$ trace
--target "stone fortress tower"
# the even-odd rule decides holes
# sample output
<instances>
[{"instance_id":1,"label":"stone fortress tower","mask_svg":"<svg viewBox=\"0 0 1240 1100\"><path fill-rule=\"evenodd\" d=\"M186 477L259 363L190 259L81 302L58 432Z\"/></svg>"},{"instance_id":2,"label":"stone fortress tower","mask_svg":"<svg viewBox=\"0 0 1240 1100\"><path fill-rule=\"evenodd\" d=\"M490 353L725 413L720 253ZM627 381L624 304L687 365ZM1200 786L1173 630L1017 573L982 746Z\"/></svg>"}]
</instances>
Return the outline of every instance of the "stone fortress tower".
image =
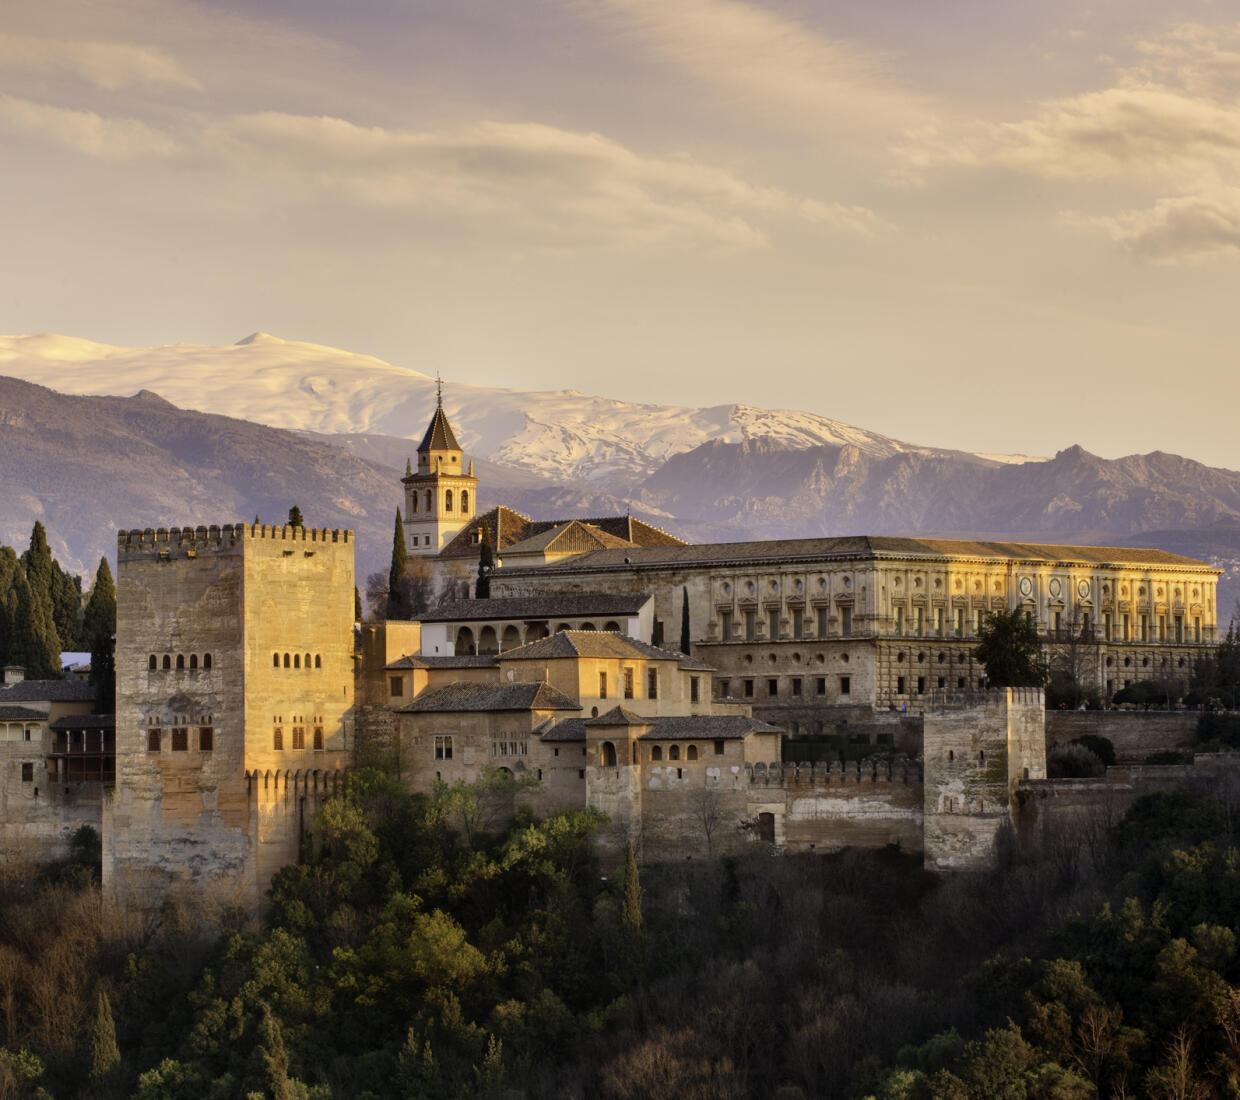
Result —
<instances>
[{"instance_id":1,"label":"stone fortress tower","mask_svg":"<svg viewBox=\"0 0 1240 1100\"><path fill-rule=\"evenodd\" d=\"M402 481L405 489L404 524L408 554L412 556L435 556L476 514L476 481L471 460L467 473L463 468L463 454L442 407L442 382L438 382L437 409L417 450L417 472L410 467Z\"/></svg>"},{"instance_id":2,"label":"stone fortress tower","mask_svg":"<svg viewBox=\"0 0 1240 1100\"><path fill-rule=\"evenodd\" d=\"M352 756L354 695L352 636L354 586L353 537L349 531L241 524L118 532L116 787L103 809L103 886L112 896L136 907L151 908L171 894L254 910L276 869L296 858L302 830Z\"/></svg>"}]
</instances>

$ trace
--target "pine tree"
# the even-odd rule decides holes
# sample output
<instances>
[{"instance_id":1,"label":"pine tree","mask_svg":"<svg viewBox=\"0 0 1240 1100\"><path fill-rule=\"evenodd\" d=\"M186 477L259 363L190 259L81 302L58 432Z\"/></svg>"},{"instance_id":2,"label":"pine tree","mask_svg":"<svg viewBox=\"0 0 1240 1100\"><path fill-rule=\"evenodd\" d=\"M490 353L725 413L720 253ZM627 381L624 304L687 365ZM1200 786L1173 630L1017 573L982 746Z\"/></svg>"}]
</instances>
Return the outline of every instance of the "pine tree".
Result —
<instances>
[{"instance_id":1,"label":"pine tree","mask_svg":"<svg viewBox=\"0 0 1240 1100\"><path fill-rule=\"evenodd\" d=\"M690 617L689 600L686 586L682 588L683 597L682 602L682 617L681 628L680 651L686 655L690 655L691 640Z\"/></svg>"},{"instance_id":2,"label":"pine tree","mask_svg":"<svg viewBox=\"0 0 1240 1100\"><path fill-rule=\"evenodd\" d=\"M115 709L115 666L116 592L108 562L105 556L100 562L83 619L82 636L84 644L89 645L91 654L91 672L90 679L96 690L96 710L100 713L113 713Z\"/></svg>"},{"instance_id":3,"label":"pine tree","mask_svg":"<svg viewBox=\"0 0 1240 1100\"><path fill-rule=\"evenodd\" d=\"M99 1095L98 1086L105 1085L115 1074L121 1059L112 1012L108 998L104 992L100 991L98 996L96 1016L92 1027L90 1039L90 1080L97 1088L91 1095Z\"/></svg>"},{"instance_id":4,"label":"pine tree","mask_svg":"<svg viewBox=\"0 0 1240 1100\"><path fill-rule=\"evenodd\" d=\"M475 597L479 599L490 598L490 576L494 569L494 555L489 532L489 526L483 522L480 551L478 574L475 589Z\"/></svg>"},{"instance_id":5,"label":"pine tree","mask_svg":"<svg viewBox=\"0 0 1240 1100\"><path fill-rule=\"evenodd\" d=\"M407 552L401 510L397 508L395 518L392 556L389 577L387 619L406 619L410 617L404 593L404 581L407 562Z\"/></svg>"},{"instance_id":6,"label":"pine tree","mask_svg":"<svg viewBox=\"0 0 1240 1100\"><path fill-rule=\"evenodd\" d=\"M304 526L302 514L298 506L295 505L290 508L288 515L288 525L297 527Z\"/></svg>"}]
</instances>

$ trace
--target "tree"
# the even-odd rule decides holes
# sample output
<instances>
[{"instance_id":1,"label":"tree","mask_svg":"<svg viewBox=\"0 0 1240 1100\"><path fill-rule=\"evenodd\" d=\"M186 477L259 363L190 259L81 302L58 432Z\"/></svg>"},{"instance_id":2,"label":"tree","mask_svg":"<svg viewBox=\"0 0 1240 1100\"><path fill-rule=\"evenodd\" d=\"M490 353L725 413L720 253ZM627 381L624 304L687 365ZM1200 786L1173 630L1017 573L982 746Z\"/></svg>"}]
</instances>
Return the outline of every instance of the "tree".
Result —
<instances>
[{"instance_id":1,"label":"tree","mask_svg":"<svg viewBox=\"0 0 1240 1100\"><path fill-rule=\"evenodd\" d=\"M61 639L56 630L53 597L55 567L42 522L36 521L32 529L30 544L21 561L29 594L29 609L21 613L29 625L29 629L38 640L30 658L36 667L44 670L39 678L60 674L59 654L63 647ZM49 657L44 661L37 653L40 647L45 647Z\"/></svg>"},{"instance_id":2,"label":"tree","mask_svg":"<svg viewBox=\"0 0 1240 1100\"><path fill-rule=\"evenodd\" d=\"M298 506L295 505L290 508L288 515L288 525L297 527L304 526L302 514Z\"/></svg>"},{"instance_id":3,"label":"tree","mask_svg":"<svg viewBox=\"0 0 1240 1100\"><path fill-rule=\"evenodd\" d=\"M113 1077L121 1059L112 1011L107 995L101 990L98 995L96 1014L90 1037L90 1065L89 1076L92 1083L96 1088L103 1085Z\"/></svg>"},{"instance_id":4,"label":"tree","mask_svg":"<svg viewBox=\"0 0 1240 1100\"><path fill-rule=\"evenodd\" d=\"M1006 612L995 612L986 616L978 632L978 642L974 655L985 666L988 683L993 686L1042 687L1047 680L1047 664L1034 619L1019 607Z\"/></svg>"},{"instance_id":5,"label":"tree","mask_svg":"<svg viewBox=\"0 0 1240 1100\"><path fill-rule=\"evenodd\" d=\"M490 538L489 527L485 522L482 526L482 533L479 560L478 574L475 589L475 597L479 599L490 598L490 575L494 569L494 554Z\"/></svg>"},{"instance_id":6,"label":"tree","mask_svg":"<svg viewBox=\"0 0 1240 1100\"><path fill-rule=\"evenodd\" d=\"M23 666L29 679L47 679L59 677L61 670L59 642L46 600L42 600L27 581L23 572L19 569L15 576L12 601L10 605L11 623L9 642L9 661Z\"/></svg>"},{"instance_id":7,"label":"tree","mask_svg":"<svg viewBox=\"0 0 1240 1100\"><path fill-rule=\"evenodd\" d=\"M82 641L90 647L91 659L90 681L95 686L97 708L100 713L112 713L115 709L115 662L116 592L108 562L105 556L99 564L82 623Z\"/></svg>"},{"instance_id":8,"label":"tree","mask_svg":"<svg viewBox=\"0 0 1240 1100\"><path fill-rule=\"evenodd\" d=\"M363 617L363 613L362 602L360 592L356 584L354 585L354 618L355 622L360 622Z\"/></svg>"},{"instance_id":9,"label":"tree","mask_svg":"<svg viewBox=\"0 0 1240 1100\"><path fill-rule=\"evenodd\" d=\"M411 611L405 600L402 585L407 565L407 552L401 511L398 506L395 516L393 543L391 562L389 573L388 594L386 617L392 619L408 619Z\"/></svg>"},{"instance_id":10,"label":"tree","mask_svg":"<svg viewBox=\"0 0 1240 1100\"><path fill-rule=\"evenodd\" d=\"M65 650L74 650L85 644L81 629L82 605L81 576L69 575L53 558L50 597L54 622L61 645Z\"/></svg>"},{"instance_id":11,"label":"tree","mask_svg":"<svg viewBox=\"0 0 1240 1100\"><path fill-rule=\"evenodd\" d=\"M682 589L682 615L680 649L682 653L689 655L691 650L691 634L689 600L686 585Z\"/></svg>"}]
</instances>

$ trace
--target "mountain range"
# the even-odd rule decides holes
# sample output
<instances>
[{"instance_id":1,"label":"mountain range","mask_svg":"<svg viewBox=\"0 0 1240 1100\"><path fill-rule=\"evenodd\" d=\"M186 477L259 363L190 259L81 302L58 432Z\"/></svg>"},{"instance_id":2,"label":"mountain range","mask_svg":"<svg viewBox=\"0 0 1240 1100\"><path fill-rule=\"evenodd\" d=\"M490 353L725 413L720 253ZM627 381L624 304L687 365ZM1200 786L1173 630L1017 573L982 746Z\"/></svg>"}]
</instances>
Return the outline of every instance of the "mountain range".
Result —
<instances>
[{"instance_id":1,"label":"mountain range","mask_svg":"<svg viewBox=\"0 0 1240 1100\"><path fill-rule=\"evenodd\" d=\"M1227 570L1218 603L1225 620L1240 595L1240 474L1160 452L1108 461L1073 446L1048 459L975 454L913 445L810 413L770 411L739 405L700 409L632 404L565 391L536 393L453 384L444 386L444 405L480 477L479 508L502 502L537 519L630 512L693 541L869 533L996 537L1034 541L1154 546L1213 561ZM0 541L23 547L34 519L42 519L61 561L85 573L113 546L116 528L282 519L294 502L315 526L348 526L358 531L359 577L386 567L400 478L434 407L436 382L427 375L335 349L257 334L233 346L125 349L59 336L0 337L0 380Z\"/></svg>"}]
</instances>

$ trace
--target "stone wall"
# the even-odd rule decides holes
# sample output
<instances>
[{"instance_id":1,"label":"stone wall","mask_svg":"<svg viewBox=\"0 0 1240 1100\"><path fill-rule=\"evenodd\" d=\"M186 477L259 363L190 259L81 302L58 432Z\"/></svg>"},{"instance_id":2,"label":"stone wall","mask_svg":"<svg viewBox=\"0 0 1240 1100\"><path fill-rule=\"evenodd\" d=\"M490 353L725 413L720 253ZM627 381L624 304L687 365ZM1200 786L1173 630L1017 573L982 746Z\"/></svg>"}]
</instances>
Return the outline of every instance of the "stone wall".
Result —
<instances>
[{"instance_id":1,"label":"stone wall","mask_svg":"<svg viewBox=\"0 0 1240 1100\"><path fill-rule=\"evenodd\" d=\"M1108 738L1115 747L1117 763L1140 762L1154 752L1191 749L1197 742L1196 730L1199 714L1193 711L1071 711L1049 710L1046 715L1046 735L1048 751L1056 745L1068 742L1084 735L1094 735Z\"/></svg>"},{"instance_id":2,"label":"stone wall","mask_svg":"<svg viewBox=\"0 0 1240 1100\"><path fill-rule=\"evenodd\" d=\"M0 858L15 862L42 862L62 858L67 854L69 837L79 827L86 824L99 832L102 820L102 785L97 782L49 783L46 762L46 745L40 740L29 742L0 742ZM33 778L27 782L22 779L22 764L30 764Z\"/></svg>"}]
</instances>

